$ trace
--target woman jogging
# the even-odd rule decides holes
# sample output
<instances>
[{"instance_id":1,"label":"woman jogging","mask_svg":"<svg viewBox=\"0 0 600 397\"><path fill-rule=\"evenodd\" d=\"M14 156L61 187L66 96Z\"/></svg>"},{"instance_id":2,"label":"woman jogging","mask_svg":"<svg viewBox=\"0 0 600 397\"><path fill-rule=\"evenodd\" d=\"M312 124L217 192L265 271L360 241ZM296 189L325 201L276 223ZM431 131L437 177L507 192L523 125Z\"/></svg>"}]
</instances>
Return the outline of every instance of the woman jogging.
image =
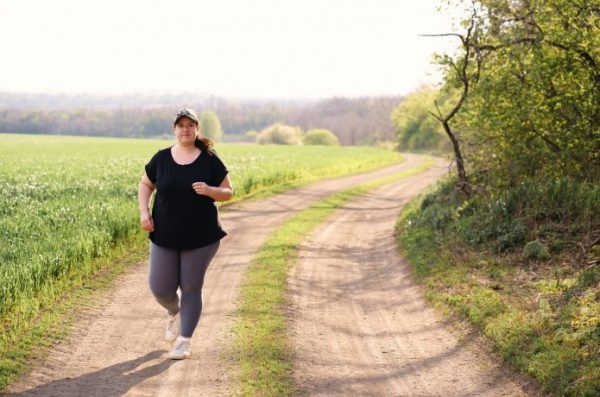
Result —
<instances>
[{"instance_id":1,"label":"woman jogging","mask_svg":"<svg viewBox=\"0 0 600 397\"><path fill-rule=\"evenodd\" d=\"M176 114L172 129L177 142L172 146L158 151L146 165L139 187L138 194L141 228L149 232L150 244L150 262L149 281L150 289L156 299L169 313L165 333L166 341L177 340L168 356L173 359L184 359L190 355L190 340L198 323L202 309L202 290L205 273L219 247L220 241L226 234L221 226L215 201L225 201L231 198L233 191L227 168L214 151L210 140L200 135L198 118L195 112L188 108L183 108ZM150 199L154 190L156 191L151 215L149 209Z\"/></svg>"}]
</instances>

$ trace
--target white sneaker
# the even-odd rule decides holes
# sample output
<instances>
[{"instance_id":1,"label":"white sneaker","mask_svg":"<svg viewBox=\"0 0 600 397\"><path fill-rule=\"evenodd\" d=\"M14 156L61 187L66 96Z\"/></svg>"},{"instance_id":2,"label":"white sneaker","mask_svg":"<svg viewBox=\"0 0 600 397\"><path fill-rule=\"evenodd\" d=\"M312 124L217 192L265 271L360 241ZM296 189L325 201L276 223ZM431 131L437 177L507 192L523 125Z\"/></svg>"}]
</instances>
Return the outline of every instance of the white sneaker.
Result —
<instances>
[{"instance_id":1,"label":"white sneaker","mask_svg":"<svg viewBox=\"0 0 600 397\"><path fill-rule=\"evenodd\" d=\"M179 360L187 358L190 356L190 338L186 338L181 336L179 336L173 348L169 354L169 357L174 360Z\"/></svg>"},{"instance_id":2,"label":"white sneaker","mask_svg":"<svg viewBox=\"0 0 600 397\"><path fill-rule=\"evenodd\" d=\"M165 340L168 341L172 341L176 339L179 334L180 322L179 313L178 313L174 315L168 314L168 321L167 326L165 330Z\"/></svg>"}]
</instances>

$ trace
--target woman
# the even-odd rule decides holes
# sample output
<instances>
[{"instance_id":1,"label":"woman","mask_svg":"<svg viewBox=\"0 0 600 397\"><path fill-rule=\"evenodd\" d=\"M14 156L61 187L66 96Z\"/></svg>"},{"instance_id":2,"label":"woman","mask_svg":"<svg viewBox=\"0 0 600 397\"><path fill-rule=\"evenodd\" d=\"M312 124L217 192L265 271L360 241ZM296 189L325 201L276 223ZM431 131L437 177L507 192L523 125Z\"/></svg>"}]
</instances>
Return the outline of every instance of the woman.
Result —
<instances>
[{"instance_id":1,"label":"woman","mask_svg":"<svg viewBox=\"0 0 600 397\"><path fill-rule=\"evenodd\" d=\"M205 273L220 244L220 240L226 235L219 222L218 211L215 201L225 201L231 198L233 191L227 168L212 149L212 141L199 135L199 120L195 112L188 108L183 108L176 115L173 125L173 130L176 140L175 145L158 151L146 165L139 187L138 195L141 227L150 234L150 261L149 284L154 297L168 311L168 321L164 336L167 341L177 340L169 355L173 359L183 359L190 356L190 340L198 323L202 308L202 289ZM150 197L156 188L156 193L151 215L149 209Z\"/></svg>"}]
</instances>

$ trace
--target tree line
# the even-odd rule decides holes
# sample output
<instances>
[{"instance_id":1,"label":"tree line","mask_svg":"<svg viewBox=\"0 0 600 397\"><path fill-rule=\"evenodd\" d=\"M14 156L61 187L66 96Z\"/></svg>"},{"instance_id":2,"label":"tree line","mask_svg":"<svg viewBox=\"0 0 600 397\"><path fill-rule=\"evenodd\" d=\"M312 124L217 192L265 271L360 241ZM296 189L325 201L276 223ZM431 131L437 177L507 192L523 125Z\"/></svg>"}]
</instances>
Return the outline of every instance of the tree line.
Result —
<instances>
[{"instance_id":1,"label":"tree line","mask_svg":"<svg viewBox=\"0 0 600 397\"><path fill-rule=\"evenodd\" d=\"M173 113L182 105L193 107L197 112L212 111L218 117L224 134L222 139L232 141L247 140L246 133L250 131L260 131L269 126L279 123L298 127L305 131L317 128L323 128L334 132L342 145L368 144L395 139L395 131L390 119L391 110L402 101L402 97L333 98L313 101L274 100L268 101L250 100L240 101L211 97L204 98L190 94L157 96L101 96L52 94L18 94L0 93L0 132L89 135L96 136L153 137L170 134Z\"/></svg>"}]
</instances>

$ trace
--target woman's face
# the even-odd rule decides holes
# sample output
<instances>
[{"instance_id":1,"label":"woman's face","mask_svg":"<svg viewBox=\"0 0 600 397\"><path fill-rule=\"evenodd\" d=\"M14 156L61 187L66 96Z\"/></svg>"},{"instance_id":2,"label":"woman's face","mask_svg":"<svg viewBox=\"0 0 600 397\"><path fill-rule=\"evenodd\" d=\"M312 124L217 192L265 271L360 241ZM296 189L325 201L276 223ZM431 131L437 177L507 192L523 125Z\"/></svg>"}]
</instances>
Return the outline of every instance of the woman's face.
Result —
<instances>
[{"instance_id":1,"label":"woman's face","mask_svg":"<svg viewBox=\"0 0 600 397\"><path fill-rule=\"evenodd\" d=\"M197 134L198 130L198 125L192 120L184 116L180 118L174 126L173 129L176 139L182 144L186 145L193 144Z\"/></svg>"}]
</instances>

